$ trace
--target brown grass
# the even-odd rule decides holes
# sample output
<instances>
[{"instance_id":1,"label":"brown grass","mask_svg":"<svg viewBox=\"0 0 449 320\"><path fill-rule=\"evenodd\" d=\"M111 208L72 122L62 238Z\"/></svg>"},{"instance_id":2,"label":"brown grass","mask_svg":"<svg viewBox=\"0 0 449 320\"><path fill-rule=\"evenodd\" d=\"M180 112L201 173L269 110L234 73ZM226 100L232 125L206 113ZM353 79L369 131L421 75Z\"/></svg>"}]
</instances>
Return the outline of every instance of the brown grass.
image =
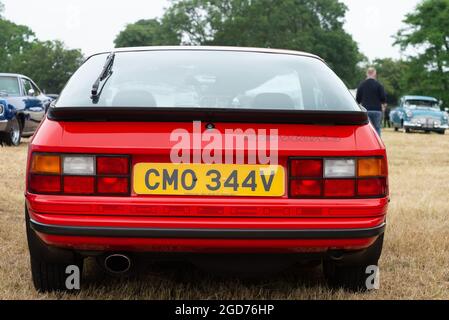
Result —
<instances>
[{"instance_id":1,"label":"brown grass","mask_svg":"<svg viewBox=\"0 0 449 320\"><path fill-rule=\"evenodd\" d=\"M383 135L389 151L390 165L391 202L385 246L381 264L381 289L367 294L354 294L341 291L331 291L326 288L319 269L296 269L277 276L270 276L258 281L247 282L236 279L220 279L214 278L186 265L171 264L149 266L139 277L127 280L113 279L103 276L93 261L88 261L83 292L73 295L50 294L46 295L37 294L32 287L24 228L23 209L24 204L23 189L27 144L22 144L21 148L0 148L0 299L214 299L449 299L449 136L395 133L388 131Z\"/></svg>"}]
</instances>

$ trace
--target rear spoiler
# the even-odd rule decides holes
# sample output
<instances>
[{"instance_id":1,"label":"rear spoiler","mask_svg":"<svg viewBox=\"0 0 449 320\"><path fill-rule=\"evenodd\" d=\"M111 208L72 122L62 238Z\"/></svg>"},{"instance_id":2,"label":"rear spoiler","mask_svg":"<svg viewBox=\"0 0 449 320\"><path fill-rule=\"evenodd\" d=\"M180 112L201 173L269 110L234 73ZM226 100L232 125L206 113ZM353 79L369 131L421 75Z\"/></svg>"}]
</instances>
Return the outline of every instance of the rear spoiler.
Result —
<instances>
[{"instance_id":1,"label":"rear spoiler","mask_svg":"<svg viewBox=\"0 0 449 320\"><path fill-rule=\"evenodd\" d=\"M304 111L282 110L261 110L239 109L217 109L195 108L144 108L98 107L51 107L48 112L48 119L56 121L75 122L190 122L194 121L234 123L299 124L338 125L364 125L369 123L368 116L366 111Z\"/></svg>"}]
</instances>

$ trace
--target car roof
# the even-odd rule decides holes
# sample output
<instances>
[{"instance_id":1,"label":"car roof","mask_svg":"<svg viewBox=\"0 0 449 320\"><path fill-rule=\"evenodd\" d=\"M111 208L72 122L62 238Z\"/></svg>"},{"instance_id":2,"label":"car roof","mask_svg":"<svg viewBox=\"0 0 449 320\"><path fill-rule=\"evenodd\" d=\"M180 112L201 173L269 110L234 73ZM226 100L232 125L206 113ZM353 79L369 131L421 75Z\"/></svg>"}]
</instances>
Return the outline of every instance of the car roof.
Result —
<instances>
[{"instance_id":1,"label":"car roof","mask_svg":"<svg viewBox=\"0 0 449 320\"><path fill-rule=\"evenodd\" d=\"M21 77L29 79L30 78L26 76L21 74L11 73L0 73L0 77Z\"/></svg>"},{"instance_id":2,"label":"car roof","mask_svg":"<svg viewBox=\"0 0 449 320\"><path fill-rule=\"evenodd\" d=\"M281 54L303 56L314 58L324 61L321 57L313 54L299 51L279 49L264 48L246 47L213 46L148 46L146 47L137 47L117 48L110 51L101 52L91 55L93 56L113 52L129 52L152 51L216 51L243 52L263 53L274 54Z\"/></svg>"},{"instance_id":3,"label":"car roof","mask_svg":"<svg viewBox=\"0 0 449 320\"><path fill-rule=\"evenodd\" d=\"M404 96L404 99L407 100L420 100L429 101L438 102L438 100L436 98L428 96Z\"/></svg>"}]
</instances>

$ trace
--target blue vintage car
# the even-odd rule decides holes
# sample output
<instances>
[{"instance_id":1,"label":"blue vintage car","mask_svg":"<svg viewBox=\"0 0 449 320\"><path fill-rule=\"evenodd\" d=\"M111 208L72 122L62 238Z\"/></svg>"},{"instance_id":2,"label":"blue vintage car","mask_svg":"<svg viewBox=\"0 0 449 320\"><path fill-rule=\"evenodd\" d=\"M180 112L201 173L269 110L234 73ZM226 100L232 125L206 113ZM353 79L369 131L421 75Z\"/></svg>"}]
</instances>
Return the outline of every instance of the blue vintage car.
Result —
<instances>
[{"instance_id":1,"label":"blue vintage car","mask_svg":"<svg viewBox=\"0 0 449 320\"><path fill-rule=\"evenodd\" d=\"M50 98L43 94L36 84L29 78L25 76L17 74L12 74L0 73L0 143L4 143L8 145L15 146L19 145L22 137L28 137L34 134L35 131L44 117L47 109L51 102Z\"/></svg>"},{"instance_id":2,"label":"blue vintage car","mask_svg":"<svg viewBox=\"0 0 449 320\"><path fill-rule=\"evenodd\" d=\"M402 129L408 133L414 130L429 132L436 132L444 135L446 130L449 129L448 113L440 110L441 103L436 98L423 96L405 96L400 99L400 106L390 111L390 119L396 131Z\"/></svg>"}]
</instances>

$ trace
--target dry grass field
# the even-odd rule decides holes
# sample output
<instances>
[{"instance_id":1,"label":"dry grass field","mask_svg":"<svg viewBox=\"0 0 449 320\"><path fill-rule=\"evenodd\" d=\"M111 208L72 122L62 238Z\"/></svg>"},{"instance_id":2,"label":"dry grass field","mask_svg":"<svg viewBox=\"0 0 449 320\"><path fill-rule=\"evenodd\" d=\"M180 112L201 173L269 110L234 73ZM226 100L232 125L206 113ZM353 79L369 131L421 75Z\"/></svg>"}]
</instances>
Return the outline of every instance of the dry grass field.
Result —
<instances>
[{"instance_id":1,"label":"dry grass field","mask_svg":"<svg viewBox=\"0 0 449 320\"><path fill-rule=\"evenodd\" d=\"M20 148L0 148L0 299L191 299L449 299L449 136L395 133L390 130L383 135L388 148L390 165L391 204L383 256L381 262L381 290L365 294L355 294L342 291L330 291L325 285L319 269L294 269L279 275L250 282L232 278L218 278L207 275L192 267L169 264L148 266L145 272L137 277L127 280L113 279L103 276L93 261L86 261L86 273L83 291L78 294L68 295L58 294L40 295L35 292L31 282L24 226L23 208L24 204L23 189L27 144L23 143Z\"/></svg>"}]
</instances>

